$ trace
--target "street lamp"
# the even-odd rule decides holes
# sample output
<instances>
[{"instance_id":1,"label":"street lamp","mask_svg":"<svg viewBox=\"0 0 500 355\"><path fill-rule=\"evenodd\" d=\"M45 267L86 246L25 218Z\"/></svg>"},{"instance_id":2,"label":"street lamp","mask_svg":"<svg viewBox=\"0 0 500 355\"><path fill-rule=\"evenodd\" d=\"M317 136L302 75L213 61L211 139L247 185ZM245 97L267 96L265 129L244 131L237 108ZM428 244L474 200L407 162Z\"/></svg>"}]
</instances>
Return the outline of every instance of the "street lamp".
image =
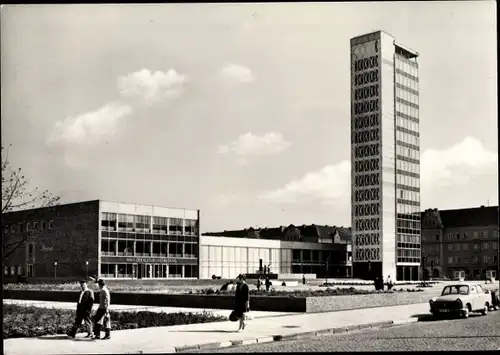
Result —
<instances>
[{"instance_id":1,"label":"street lamp","mask_svg":"<svg viewBox=\"0 0 500 355\"><path fill-rule=\"evenodd\" d=\"M54 280L58 279L57 278L57 265L58 265L57 261L54 261Z\"/></svg>"},{"instance_id":2,"label":"street lamp","mask_svg":"<svg viewBox=\"0 0 500 355\"><path fill-rule=\"evenodd\" d=\"M422 257L422 277L423 281L428 281L426 280L430 278L428 277L426 278L426 261L427 258L426 257Z\"/></svg>"},{"instance_id":3,"label":"street lamp","mask_svg":"<svg viewBox=\"0 0 500 355\"><path fill-rule=\"evenodd\" d=\"M326 280L325 284L328 288L328 281L329 265L329 255L326 259L325 263L326 273Z\"/></svg>"},{"instance_id":4,"label":"street lamp","mask_svg":"<svg viewBox=\"0 0 500 355\"><path fill-rule=\"evenodd\" d=\"M88 278L88 273L89 261L87 261L89 260L85 261L86 269L86 278Z\"/></svg>"}]
</instances>

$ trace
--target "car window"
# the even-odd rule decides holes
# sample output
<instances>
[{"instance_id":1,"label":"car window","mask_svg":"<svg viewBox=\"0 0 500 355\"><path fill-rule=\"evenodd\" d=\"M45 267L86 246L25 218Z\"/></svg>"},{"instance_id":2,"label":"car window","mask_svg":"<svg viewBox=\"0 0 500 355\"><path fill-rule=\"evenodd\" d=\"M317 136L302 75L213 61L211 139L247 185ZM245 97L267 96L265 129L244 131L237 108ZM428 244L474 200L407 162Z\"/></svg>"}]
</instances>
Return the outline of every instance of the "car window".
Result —
<instances>
[{"instance_id":1,"label":"car window","mask_svg":"<svg viewBox=\"0 0 500 355\"><path fill-rule=\"evenodd\" d=\"M480 285L477 285L476 288L478 293L484 293L484 291Z\"/></svg>"},{"instance_id":2,"label":"car window","mask_svg":"<svg viewBox=\"0 0 500 355\"><path fill-rule=\"evenodd\" d=\"M458 285L454 286L447 286L443 289L442 293L443 297L445 295L465 295L469 294L469 287L466 285Z\"/></svg>"}]
</instances>

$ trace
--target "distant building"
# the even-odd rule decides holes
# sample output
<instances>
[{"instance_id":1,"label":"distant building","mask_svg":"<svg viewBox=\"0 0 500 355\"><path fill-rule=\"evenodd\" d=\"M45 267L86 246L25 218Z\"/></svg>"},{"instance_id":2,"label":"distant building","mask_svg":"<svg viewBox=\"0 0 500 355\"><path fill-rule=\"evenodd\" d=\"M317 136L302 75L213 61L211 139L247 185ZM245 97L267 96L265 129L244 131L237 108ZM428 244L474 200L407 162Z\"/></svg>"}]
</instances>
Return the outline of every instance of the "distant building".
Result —
<instances>
[{"instance_id":1,"label":"distant building","mask_svg":"<svg viewBox=\"0 0 500 355\"><path fill-rule=\"evenodd\" d=\"M419 76L418 53L399 42L393 37L382 30L369 33L350 39L351 81L351 161L352 170L351 205L353 240L353 273L356 278L372 279L377 276L390 277L394 280L415 280L419 279L420 251L420 156L419 127Z\"/></svg>"},{"instance_id":2,"label":"distant building","mask_svg":"<svg viewBox=\"0 0 500 355\"><path fill-rule=\"evenodd\" d=\"M422 267L424 276L455 278L457 272L464 271L467 279L484 279L487 275L498 276L498 229L499 213L498 206L492 207L482 207L448 210L429 209L422 213Z\"/></svg>"},{"instance_id":3,"label":"distant building","mask_svg":"<svg viewBox=\"0 0 500 355\"><path fill-rule=\"evenodd\" d=\"M208 278L214 275L232 279L241 273L250 274L263 272L264 267L270 265L270 272L284 275L296 274L294 275L313 274L320 278L333 277L345 278L351 276L352 256L350 228L337 227L333 226L307 225L298 226L291 225L275 228L245 229L202 234L200 244L200 278Z\"/></svg>"},{"instance_id":4,"label":"distant building","mask_svg":"<svg viewBox=\"0 0 500 355\"><path fill-rule=\"evenodd\" d=\"M3 244L27 240L4 261L4 279L14 278L19 274L33 279L80 278L89 275L110 279L116 278L131 279L156 278L160 279L177 278L199 278L199 234L200 212L196 210L118 203L96 200L59 205L54 207L10 212L2 215Z\"/></svg>"}]
</instances>

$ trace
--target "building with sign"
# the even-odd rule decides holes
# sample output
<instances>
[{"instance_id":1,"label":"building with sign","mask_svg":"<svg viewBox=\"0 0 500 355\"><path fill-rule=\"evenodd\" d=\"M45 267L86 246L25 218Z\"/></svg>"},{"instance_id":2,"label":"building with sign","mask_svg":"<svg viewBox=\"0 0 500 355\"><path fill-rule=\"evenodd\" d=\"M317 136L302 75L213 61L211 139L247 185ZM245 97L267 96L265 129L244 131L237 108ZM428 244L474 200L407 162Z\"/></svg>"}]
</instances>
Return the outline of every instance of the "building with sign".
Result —
<instances>
[{"instance_id":1,"label":"building with sign","mask_svg":"<svg viewBox=\"0 0 500 355\"><path fill-rule=\"evenodd\" d=\"M392 36L382 31L378 31L353 38L350 42L351 52L351 154L352 174L351 201L353 249L353 277L371 279L377 276L390 277L394 280L415 280L419 279L420 251L420 153L419 130L419 69L417 59L419 54L400 43Z\"/></svg>"},{"instance_id":2,"label":"building with sign","mask_svg":"<svg viewBox=\"0 0 500 355\"><path fill-rule=\"evenodd\" d=\"M3 238L4 244L16 246L6 258L4 253L4 278L11 278L21 274L31 278L80 278L91 275L112 279L117 278L139 279L150 278L199 278L199 245L200 211L196 210L118 203L95 200L61 205L53 207L19 211L2 214Z\"/></svg>"},{"instance_id":3,"label":"building with sign","mask_svg":"<svg viewBox=\"0 0 500 355\"><path fill-rule=\"evenodd\" d=\"M351 252L351 234L349 228L331 226L309 225L296 226L291 225L274 228L268 228L236 230L210 233L205 233L201 236L200 247L200 278L206 279L216 275L225 278L234 278L239 274L254 274L263 273L265 268L270 272L278 275L283 278L297 278L301 279L304 274L322 278L329 277L346 278L352 275Z\"/></svg>"}]
</instances>

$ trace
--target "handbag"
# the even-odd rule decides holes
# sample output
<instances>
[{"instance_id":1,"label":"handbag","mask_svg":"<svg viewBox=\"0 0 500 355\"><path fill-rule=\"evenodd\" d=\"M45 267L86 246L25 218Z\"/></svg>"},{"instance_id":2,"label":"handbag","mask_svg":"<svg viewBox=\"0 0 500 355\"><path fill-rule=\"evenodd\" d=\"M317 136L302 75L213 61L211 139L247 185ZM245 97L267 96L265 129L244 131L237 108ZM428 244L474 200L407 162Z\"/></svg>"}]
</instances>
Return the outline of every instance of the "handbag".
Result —
<instances>
[{"instance_id":1,"label":"handbag","mask_svg":"<svg viewBox=\"0 0 500 355\"><path fill-rule=\"evenodd\" d=\"M232 311L230 315L229 314L229 319L231 322L235 322L239 320L239 318L236 314L235 311Z\"/></svg>"}]
</instances>

